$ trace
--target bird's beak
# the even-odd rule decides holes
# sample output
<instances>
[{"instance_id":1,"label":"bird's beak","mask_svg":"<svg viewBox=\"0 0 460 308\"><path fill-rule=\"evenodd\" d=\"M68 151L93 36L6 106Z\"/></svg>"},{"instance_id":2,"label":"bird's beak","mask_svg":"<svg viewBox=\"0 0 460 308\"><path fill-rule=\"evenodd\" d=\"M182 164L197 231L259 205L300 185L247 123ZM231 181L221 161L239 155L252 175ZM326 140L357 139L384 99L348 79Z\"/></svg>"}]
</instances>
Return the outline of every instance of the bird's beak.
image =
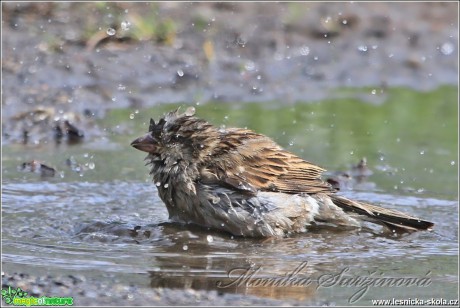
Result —
<instances>
[{"instance_id":1,"label":"bird's beak","mask_svg":"<svg viewBox=\"0 0 460 308\"><path fill-rule=\"evenodd\" d=\"M143 151L149 153L154 153L156 150L156 143L154 139L153 137L152 139L151 133L148 133L136 139L131 143L131 146L141 151Z\"/></svg>"}]
</instances>

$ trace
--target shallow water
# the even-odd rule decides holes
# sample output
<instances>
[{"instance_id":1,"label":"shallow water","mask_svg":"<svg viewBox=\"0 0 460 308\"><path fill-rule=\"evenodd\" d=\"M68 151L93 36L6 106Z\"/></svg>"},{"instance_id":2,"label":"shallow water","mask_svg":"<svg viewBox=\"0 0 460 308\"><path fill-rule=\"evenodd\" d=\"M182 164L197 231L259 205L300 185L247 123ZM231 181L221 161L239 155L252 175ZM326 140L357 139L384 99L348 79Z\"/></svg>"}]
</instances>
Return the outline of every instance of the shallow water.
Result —
<instances>
[{"instance_id":1,"label":"shallow water","mask_svg":"<svg viewBox=\"0 0 460 308\"><path fill-rule=\"evenodd\" d=\"M360 230L317 229L287 238L266 240L237 238L209 230L169 223L166 209L159 198L142 160L146 155L129 147L129 142L146 131L149 116L156 118L175 106L168 105L149 110L115 110L99 123L110 133L108 138L102 138L77 146L40 145L36 146L9 145L3 147L2 166L2 270L35 273L81 273L110 283L114 281L141 286L206 289L276 298L325 301L329 303L369 305L371 299L457 298L458 288L458 146L456 89L444 88L429 93L420 93L399 89L388 91L377 98L370 90L337 92L345 99L280 106L274 103L258 104L208 104L196 107L198 115L218 125L247 127L270 136L287 149L334 172L347 170L362 157L366 157L373 174L361 183L351 183L351 188L342 192L346 196L406 212L436 222L434 231L398 236L382 232L379 228L368 226ZM40 178L38 174L18 172L17 166L32 159L43 160L60 172L55 178ZM377 286L378 278L417 278L419 285ZM64 163L71 155L81 166L80 171L72 170ZM375 284L365 291L357 279L366 277ZM274 286L274 277L285 281Z\"/></svg>"}]
</instances>

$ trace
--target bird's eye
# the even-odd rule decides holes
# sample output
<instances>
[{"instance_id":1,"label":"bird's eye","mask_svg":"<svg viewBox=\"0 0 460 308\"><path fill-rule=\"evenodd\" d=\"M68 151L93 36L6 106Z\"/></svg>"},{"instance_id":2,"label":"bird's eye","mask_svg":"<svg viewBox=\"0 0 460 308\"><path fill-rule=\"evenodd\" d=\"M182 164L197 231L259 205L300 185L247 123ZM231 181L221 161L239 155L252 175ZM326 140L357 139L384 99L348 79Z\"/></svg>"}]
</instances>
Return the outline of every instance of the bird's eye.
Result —
<instances>
[{"instance_id":1,"label":"bird's eye","mask_svg":"<svg viewBox=\"0 0 460 308\"><path fill-rule=\"evenodd\" d=\"M153 140L153 141L158 143L161 139L162 137L160 133L160 135L153 133L155 132L150 132L152 133L150 134Z\"/></svg>"},{"instance_id":2,"label":"bird's eye","mask_svg":"<svg viewBox=\"0 0 460 308\"><path fill-rule=\"evenodd\" d=\"M173 134L170 139L171 142L179 142L181 139L183 137L178 134Z\"/></svg>"}]
</instances>

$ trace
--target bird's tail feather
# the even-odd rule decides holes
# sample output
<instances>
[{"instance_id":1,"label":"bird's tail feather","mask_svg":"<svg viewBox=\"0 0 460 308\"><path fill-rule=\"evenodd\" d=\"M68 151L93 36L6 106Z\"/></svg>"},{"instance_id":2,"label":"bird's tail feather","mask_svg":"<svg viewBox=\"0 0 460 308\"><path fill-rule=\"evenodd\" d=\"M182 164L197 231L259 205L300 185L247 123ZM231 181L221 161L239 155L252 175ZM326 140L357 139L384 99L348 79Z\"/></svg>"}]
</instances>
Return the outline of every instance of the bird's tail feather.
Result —
<instances>
[{"instance_id":1,"label":"bird's tail feather","mask_svg":"<svg viewBox=\"0 0 460 308\"><path fill-rule=\"evenodd\" d=\"M399 231L406 231L429 230L434 226L434 223L417 218L395 210L386 209L381 207L365 203L354 201L338 195L331 195L332 202L341 208L346 212L353 212L367 217L369 221L385 225L392 230Z\"/></svg>"}]
</instances>

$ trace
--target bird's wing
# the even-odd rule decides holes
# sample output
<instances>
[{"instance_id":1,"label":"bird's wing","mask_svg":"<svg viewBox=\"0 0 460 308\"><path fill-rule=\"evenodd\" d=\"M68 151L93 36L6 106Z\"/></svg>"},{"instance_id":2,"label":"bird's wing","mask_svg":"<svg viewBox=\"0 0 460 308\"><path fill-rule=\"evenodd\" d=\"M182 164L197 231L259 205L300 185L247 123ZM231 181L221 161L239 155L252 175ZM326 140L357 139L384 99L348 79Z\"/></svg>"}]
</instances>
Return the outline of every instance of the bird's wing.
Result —
<instances>
[{"instance_id":1,"label":"bird's wing","mask_svg":"<svg viewBox=\"0 0 460 308\"><path fill-rule=\"evenodd\" d=\"M267 137L244 129L231 129L220 135L220 143L215 153L212 153L212 164L204 165L201 173L203 181L218 181L241 191L245 191L249 193L259 191L276 191L293 194L305 193L310 194L333 191L331 186L319 178L325 170L283 149Z\"/></svg>"}]
</instances>

